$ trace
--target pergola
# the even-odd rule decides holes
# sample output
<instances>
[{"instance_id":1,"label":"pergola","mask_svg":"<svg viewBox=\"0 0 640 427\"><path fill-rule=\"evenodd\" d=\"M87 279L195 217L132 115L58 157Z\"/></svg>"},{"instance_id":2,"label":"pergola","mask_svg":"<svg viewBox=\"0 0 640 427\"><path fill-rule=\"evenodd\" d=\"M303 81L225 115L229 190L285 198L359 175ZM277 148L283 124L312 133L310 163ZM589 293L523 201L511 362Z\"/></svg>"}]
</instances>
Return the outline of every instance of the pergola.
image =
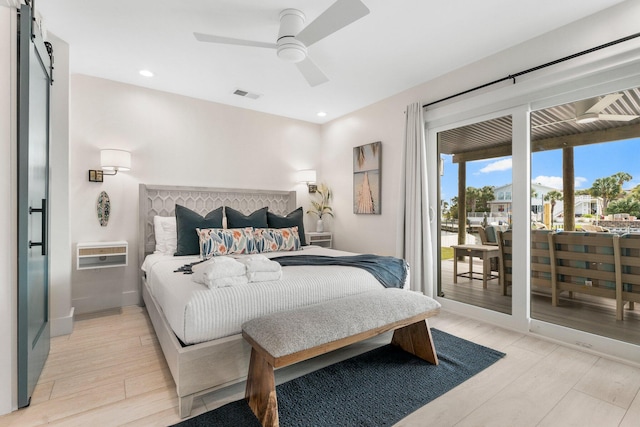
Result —
<instances>
[{"instance_id":1,"label":"pergola","mask_svg":"<svg viewBox=\"0 0 640 427\"><path fill-rule=\"evenodd\" d=\"M640 137L640 118L626 121L596 120L581 124L576 120L580 107L577 103L570 103L531 112L531 130L532 152L561 149L563 154L563 186L564 230L575 231L574 147L598 143L617 141ZM445 131L438 134L439 153L453 155L453 162L458 164L458 218L466 218L466 162L508 156L512 156L512 120L510 115ZM602 114L640 116L640 88L635 88L617 92L624 95L601 110ZM465 227L458 227L458 242L464 244L465 234ZM598 102L598 98L589 101L593 104Z\"/></svg>"}]
</instances>

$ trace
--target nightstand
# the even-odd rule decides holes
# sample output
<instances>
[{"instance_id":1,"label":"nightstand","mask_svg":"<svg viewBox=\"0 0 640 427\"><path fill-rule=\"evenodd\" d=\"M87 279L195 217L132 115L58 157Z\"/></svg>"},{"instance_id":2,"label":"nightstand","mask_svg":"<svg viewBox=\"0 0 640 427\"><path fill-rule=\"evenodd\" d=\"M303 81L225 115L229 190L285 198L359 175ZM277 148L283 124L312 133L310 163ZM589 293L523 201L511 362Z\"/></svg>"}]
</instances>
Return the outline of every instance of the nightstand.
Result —
<instances>
[{"instance_id":1,"label":"nightstand","mask_svg":"<svg viewBox=\"0 0 640 427\"><path fill-rule=\"evenodd\" d=\"M307 244L320 246L328 248L332 247L332 232L308 232L304 234L306 235L306 240Z\"/></svg>"},{"instance_id":2,"label":"nightstand","mask_svg":"<svg viewBox=\"0 0 640 427\"><path fill-rule=\"evenodd\" d=\"M109 242L90 242L77 244L77 270L102 268L111 267L120 267L127 266L128 262L128 242L124 241L113 241Z\"/></svg>"}]
</instances>

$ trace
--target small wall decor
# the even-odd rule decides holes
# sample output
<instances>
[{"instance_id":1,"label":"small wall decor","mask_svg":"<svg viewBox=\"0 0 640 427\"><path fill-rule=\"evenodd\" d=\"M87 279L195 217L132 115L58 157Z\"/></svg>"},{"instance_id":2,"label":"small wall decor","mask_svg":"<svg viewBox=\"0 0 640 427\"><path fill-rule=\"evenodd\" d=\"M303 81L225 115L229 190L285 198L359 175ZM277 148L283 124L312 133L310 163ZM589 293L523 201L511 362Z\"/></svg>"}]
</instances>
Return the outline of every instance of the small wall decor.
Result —
<instances>
[{"instance_id":1,"label":"small wall decor","mask_svg":"<svg viewBox=\"0 0 640 427\"><path fill-rule=\"evenodd\" d=\"M376 142L356 147L353 148L354 192L354 213L359 214L381 214L381 182L380 178L381 160L381 141Z\"/></svg>"},{"instance_id":2,"label":"small wall decor","mask_svg":"<svg viewBox=\"0 0 640 427\"><path fill-rule=\"evenodd\" d=\"M106 227L108 223L110 214L110 200L108 194L103 190L98 197L96 209L99 222L101 226Z\"/></svg>"}]
</instances>

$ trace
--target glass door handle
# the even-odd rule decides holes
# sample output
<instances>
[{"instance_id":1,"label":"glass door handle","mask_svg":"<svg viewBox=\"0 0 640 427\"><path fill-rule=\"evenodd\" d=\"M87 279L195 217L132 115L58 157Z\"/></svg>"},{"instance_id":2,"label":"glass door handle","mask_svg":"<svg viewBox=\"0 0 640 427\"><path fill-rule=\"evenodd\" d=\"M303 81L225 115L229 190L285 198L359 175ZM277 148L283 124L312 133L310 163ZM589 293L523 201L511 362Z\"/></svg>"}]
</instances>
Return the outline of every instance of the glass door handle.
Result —
<instances>
[{"instance_id":1,"label":"glass door handle","mask_svg":"<svg viewBox=\"0 0 640 427\"><path fill-rule=\"evenodd\" d=\"M29 207L29 214L38 213L42 214L41 218L42 240L39 242L35 242L29 241L28 247L31 248L35 246L41 246L41 253L43 256L46 255L46 250L47 222L46 199L42 199L42 203L41 208L35 208Z\"/></svg>"}]
</instances>

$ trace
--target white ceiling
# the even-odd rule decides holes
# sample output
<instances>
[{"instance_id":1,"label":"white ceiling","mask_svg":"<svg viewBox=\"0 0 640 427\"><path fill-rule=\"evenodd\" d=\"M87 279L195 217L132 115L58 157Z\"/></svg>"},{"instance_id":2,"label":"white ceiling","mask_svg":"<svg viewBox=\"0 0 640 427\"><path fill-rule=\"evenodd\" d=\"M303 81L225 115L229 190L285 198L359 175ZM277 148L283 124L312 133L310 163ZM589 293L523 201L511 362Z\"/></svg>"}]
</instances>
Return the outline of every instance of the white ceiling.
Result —
<instances>
[{"instance_id":1,"label":"white ceiling","mask_svg":"<svg viewBox=\"0 0 640 427\"><path fill-rule=\"evenodd\" d=\"M528 1L498 0L362 0L370 10L370 14L309 47L309 55L331 80L327 83L311 88L293 64L279 60L274 50L197 42L192 32L199 32L241 39L275 43L279 27L279 12L289 7L305 12L308 24L332 4L333 0L40 0L34 3L48 31L70 44L70 72L94 76L316 123L323 123L378 101L504 49L621 2L623 0L544 0ZM261 94L258 100L242 98L232 93L236 88ZM140 69L149 69L156 75L148 79L137 74ZM328 116L321 118L315 114L325 110Z\"/></svg>"}]
</instances>

